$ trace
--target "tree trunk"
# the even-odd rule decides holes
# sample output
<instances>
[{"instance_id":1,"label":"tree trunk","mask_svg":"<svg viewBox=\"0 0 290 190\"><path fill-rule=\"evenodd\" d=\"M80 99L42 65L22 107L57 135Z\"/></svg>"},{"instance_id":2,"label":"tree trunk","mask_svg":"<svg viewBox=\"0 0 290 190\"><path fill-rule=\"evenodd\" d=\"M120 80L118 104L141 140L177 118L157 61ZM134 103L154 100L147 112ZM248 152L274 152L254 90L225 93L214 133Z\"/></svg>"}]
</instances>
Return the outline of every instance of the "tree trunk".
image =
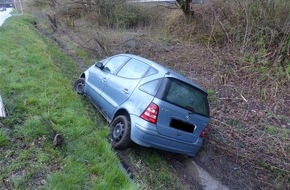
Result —
<instances>
[{"instance_id":1,"label":"tree trunk","mask_svg":"<svg viewBox=\"0 0 290 190\"><path fill-rule=\"evenodd\" d=\"M184 13L185 15L189 15L192 14L190 8L190 2L191 4L192 0L176 0L177 2L180 6L180 7Z\"/></svg>"}]
</instances>

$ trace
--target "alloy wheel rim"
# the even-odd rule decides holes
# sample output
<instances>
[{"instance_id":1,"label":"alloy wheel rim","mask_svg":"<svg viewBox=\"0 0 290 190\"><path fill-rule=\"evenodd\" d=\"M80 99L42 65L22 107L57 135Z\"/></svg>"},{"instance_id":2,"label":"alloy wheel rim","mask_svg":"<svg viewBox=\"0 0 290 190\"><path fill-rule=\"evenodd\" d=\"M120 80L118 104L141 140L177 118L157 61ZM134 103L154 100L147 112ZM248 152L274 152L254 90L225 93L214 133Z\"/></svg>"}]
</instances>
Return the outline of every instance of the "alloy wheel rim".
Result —
<instances>
[{"instance_id":1,"label":"alloy wheel rim","mask_svg":"<svg viewBox=\"0 0 290 190\"><path fill-rule=\"evenodd\" d=\"M83 93L84 91L84 83L80 83L78 84L76 89L78 93Z\"/></svg>"},{"instance_id":2,"label":"alloy wheel rim","mask_svg":"<svg viewBox=\"0 0 290 190\"><path fill-rule=\"evenodd\" d=\"M120 122L116 124L113 131L113 139L115 142L119 142L123 136L125 129L124 124L121 122Z\"/></svg>"}]
</instances>

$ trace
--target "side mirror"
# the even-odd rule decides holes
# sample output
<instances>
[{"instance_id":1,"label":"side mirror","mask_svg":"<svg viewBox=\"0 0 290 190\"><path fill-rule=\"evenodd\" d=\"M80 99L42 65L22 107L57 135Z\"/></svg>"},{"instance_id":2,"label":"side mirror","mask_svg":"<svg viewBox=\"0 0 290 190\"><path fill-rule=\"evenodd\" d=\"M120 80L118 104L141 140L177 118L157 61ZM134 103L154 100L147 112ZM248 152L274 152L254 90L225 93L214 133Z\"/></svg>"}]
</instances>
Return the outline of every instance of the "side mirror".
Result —
<instances>
[{"instance_id":1,"label":"side mirror","mask_svg":"<svg viewBox=\"0 0 290 190\"><path fill-rule=\"evenodd\" d=\"M95 66L102 70L103 70L104 66L102 62L98 62L94 64L96 65Z\"/></svg>"}]
</instances>

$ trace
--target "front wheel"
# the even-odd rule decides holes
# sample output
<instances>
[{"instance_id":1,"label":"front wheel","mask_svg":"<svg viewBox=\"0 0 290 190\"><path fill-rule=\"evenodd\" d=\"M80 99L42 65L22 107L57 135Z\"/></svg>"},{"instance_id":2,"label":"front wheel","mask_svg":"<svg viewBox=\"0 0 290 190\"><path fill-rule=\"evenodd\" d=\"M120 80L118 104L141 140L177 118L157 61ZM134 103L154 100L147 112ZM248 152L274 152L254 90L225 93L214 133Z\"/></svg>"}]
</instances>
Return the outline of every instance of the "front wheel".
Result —
<instances>
[{"instance_id":1,"label":"front wheel","mask_svg":"<svg viewBox=\"0 0 290 190\"><path fill-rule=\"evenodd\" d=\"M76 92L81 95L83 95L84 94L85 80L84 78L80 78L75 82L73 87Z\"/></svg>"},{"instance_id":2,"label":"front wheel","mask_svg":"<svg viewBox=\"0 0 290 190\"><path fill-rule=\"evenodd\" d=\"M112 146L117 149L123 149L128 148L131 143L130 134L131 129L129 120L126 116L122 115L120 115L113 120L110 125L111 132L110 134L110 138Z\"/></svg>"}]
</instances>

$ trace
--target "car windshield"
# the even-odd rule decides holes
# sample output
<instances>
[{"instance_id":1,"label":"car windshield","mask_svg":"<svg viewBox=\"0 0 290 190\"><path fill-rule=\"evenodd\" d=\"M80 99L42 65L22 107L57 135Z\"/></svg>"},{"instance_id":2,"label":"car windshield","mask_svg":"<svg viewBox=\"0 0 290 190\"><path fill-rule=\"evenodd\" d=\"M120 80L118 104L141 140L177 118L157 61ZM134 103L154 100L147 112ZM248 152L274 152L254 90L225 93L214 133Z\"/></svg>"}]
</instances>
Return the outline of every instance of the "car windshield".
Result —
<instances>
[{"instance_id":1,"label":"car windshield","mask_svg":"<svg viewBox=\"0 0 290 190\"><path fill-rule=\"evenodd\" d=\"M174 79L170 79L167 88L163 97L164 100L173 104L180 107L184 108L193 113L199 114L204 116L209 117L209 111L208 107L207 94L204 92L196 88L195 87L181 81Z\"/></svg>"}]
</instances>

